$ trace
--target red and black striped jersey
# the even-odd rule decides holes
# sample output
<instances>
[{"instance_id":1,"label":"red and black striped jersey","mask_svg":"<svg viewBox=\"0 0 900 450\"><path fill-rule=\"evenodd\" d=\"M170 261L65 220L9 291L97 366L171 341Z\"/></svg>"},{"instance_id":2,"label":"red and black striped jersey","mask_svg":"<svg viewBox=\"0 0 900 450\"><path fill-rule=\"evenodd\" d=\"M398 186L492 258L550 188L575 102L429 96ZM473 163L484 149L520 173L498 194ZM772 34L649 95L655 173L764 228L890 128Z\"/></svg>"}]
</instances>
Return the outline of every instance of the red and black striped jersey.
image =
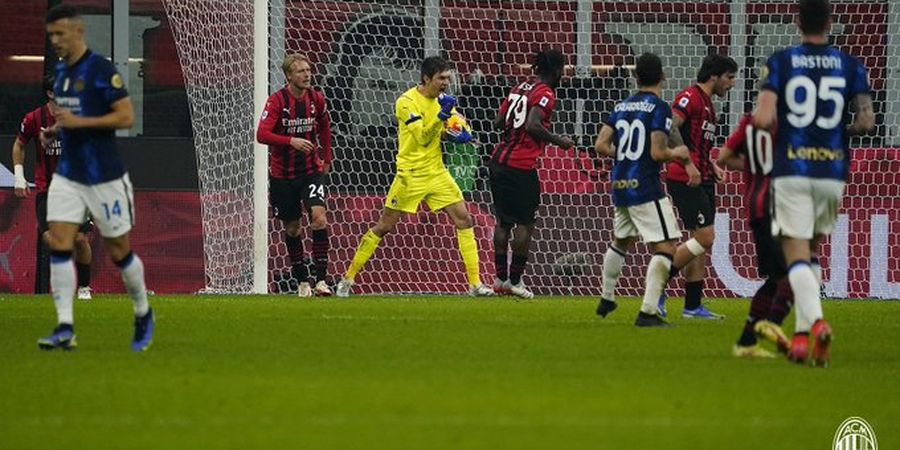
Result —
<instances>
[{"instance_id":1,"label":"red and black striped jersey","mask_svg":"<svg viewBox=\"0 0 900 450\"><path fill-rule=\"evenodd\" d=\"M268 98L257 129L257 139L260 143L269 145L269 173L272 178L283 179L293 179L303 175L322 173L324 164L330 164L332 159L332 137L330 127L330 120L323 93L313 89L307 89L297 98L290 91L289 87L285 86ZM303 138L313 143L314 149L307 153L293 149L289 144L292 137Z\"/></svg>"},{"instance_id":2,"label":"red and black striped jersey","mask_svg":"<svg viewBox=\"0 0 900 450\"><path fill-rule=\"evenodd\" d=\"M726 141L725 147L738 154L745 155L745 182L744 201L748 209L748 216L750 220L764 219L770 217L770 174L773 168L773 144L774 132L754 128L751 121L751 115L747 114L742 117L737 127Z\"/></svg>"},{"instance_id":3,"label":"red and black striped jersey","mask_svg":"<svg viewBox=\"0 0 900 450\"><path fill-rule=\"evenodd\" d=\"M681 91L675 98L672 108L673 114L684 120L679 130L685 144L690 151L690 156L700 172L702 182L714 182L714 174L710 159L710 152L714 144L717 126L716 113L710 97L700 86L695 84ZM683 164L676 159L667 164L667 179L672 181L687 182L689 178Z\"/></svg>"},{"instance_id":4,"label":"red and black striped jersey","mask_svg":"<svg viewBox=\"0 0 900 450\"><path fill-rule=\"evenodd\" d=\"M515 86L503 101L498 112L499 116L505 118L501 141L496 147L492 155L493 163L524 170L530 170L535 168L537 158L542 154L546 146L546 142L536 139L525 130L526 119L532 108L537 107L543 109L543 118L542 123L545 128L550 129L552 112L555 105L555 93L552 88L540 81L532 78Z\"/></svg>"},{"instance_id":5,"label":"red and black striped jersey","mask_svg":"<svg viewBox=\"0 0 900 450\"><path fill-rule=\"evenodd\" d=\"M40 132L54 125L55 121L49 109L49 105L45 104L25 115L21 123L20 130L16 137L19 142L24 146L34 138L36 151L35 166L35 188L38 193L47 192L49 184L55 171L62 150L61 141L57 138L45 147L40 140Z\"/></svg>"}]
</instances>

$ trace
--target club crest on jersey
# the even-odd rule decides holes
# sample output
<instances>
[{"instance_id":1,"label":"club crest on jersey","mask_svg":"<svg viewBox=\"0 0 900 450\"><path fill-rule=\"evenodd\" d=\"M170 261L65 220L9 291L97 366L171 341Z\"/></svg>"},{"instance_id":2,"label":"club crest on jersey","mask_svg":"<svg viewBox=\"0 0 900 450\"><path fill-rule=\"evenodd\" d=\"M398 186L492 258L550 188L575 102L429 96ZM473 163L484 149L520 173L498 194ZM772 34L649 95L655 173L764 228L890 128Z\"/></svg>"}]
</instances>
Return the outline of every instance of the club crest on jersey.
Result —
<instances>
[{"instance_id":1,"label":"club crest on jersey","mask_svg":"<svg viewBox=\"0 0 900 450\"><path fill-rule=\"evenodd\" d=\"M74 84L74 88L75 92L82 92L85 86L84 80L80 78L77 78Z\"/></svg>"}]
</instances>

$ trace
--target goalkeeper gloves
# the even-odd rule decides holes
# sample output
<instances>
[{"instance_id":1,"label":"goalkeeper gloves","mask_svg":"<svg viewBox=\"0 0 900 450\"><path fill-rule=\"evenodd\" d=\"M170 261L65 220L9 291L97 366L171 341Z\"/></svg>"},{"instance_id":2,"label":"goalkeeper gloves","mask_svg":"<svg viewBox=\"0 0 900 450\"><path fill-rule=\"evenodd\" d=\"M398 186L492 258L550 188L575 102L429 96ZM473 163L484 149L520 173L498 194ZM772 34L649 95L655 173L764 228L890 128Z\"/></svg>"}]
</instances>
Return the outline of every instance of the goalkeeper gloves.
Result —
<instances>
[{"instance_id":1,"label":"goalkeeper gloves","mask_svg":"<svg viewBox=\"0 0 900 450\"><path fill-rule=\"evenodd\" d=\"M447 94L442 93L438 97L438 103L440 104L441 108L438 114L438 118L442 121L446 121L452 114L453 109L457 102L457 100L454 96Z\"/></svg>"},{"instance_id":2,"label":"goalkeeper gloves","mask_svg":"<svg viewBox=\"0 0 900 450\"><path fill-rule=\"evenodd\" d=\"M448 140L457 144L465 144L471 142L474 138L468 130L464 129L448 129L446 133Z\"/></svg>"}]
</instances>

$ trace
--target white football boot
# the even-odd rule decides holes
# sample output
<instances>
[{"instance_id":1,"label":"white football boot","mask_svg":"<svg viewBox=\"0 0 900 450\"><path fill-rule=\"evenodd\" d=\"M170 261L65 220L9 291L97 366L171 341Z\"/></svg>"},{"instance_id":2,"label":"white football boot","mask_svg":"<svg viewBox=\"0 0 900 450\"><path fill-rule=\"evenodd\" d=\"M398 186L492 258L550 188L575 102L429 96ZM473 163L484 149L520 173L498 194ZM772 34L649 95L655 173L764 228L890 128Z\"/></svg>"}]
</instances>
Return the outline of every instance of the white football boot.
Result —
<instances>
[{"instance_id":1,"label":"white football boot","mask_svg":"<svg viewBox=\"0 0 900 450\"><path fill-rule=\"evenodd\" d=\"M298 297L303 298L309 298L313 296L313 292L309 282L302 282L298 284Z\"/></svg>"},{"instance_id":2,"label":"white football boot","mask_svg":"<svg viewBox=\"0 0 900 450\"><path fill-rule=\"evenodd\" d=\"M80 300L91 300L92 298L92 289L88 286L82 286L84 287L79 287L77 290L77 299Z\"/></svg>"},{"instance_id":3,"label":"white football boot","mask_svg":"<svg viewBox=\"0 0 900 450\"><path fill-rule=\"evenodd\" d=\"M478 297L483 297L494 296L495 292L489 287L482 283L477 284L479 285L470 286L469 292L469 296Z\"/></svg>"},{"instance_id":4,"label":"white football boot","mask_svg":"<svg viewBox=\"0 0 900 450\"><path fill-rule=\"evenodd\" d=\"M522 299L533 299L534 295L525 285L523 281L519 280L521 281L517 284L509 284L509 293L518 297Z\"/></svg>"},{"instance_id":5,"label":"white football boot","mask_svg":"<svg viewBox=\"0 0 900 450\"><path fill-rule=\"evenodd\" d=\"M338 284L336 288L336 297L346 298L350 296L352 286L353 286L354 282L350 280L346 279L341 279Z\"/></svg>"},{"instance_id":6,"label":"white football boot","mask_svg":"<svg viewBox=\"0 0 900 450\"><path fill-rule=\"evenodd\" d=\"M315 295L322 297L328 297L333 295L332 291L325 281L318 281L315 287Z\"/></svg>"}]
</instances>

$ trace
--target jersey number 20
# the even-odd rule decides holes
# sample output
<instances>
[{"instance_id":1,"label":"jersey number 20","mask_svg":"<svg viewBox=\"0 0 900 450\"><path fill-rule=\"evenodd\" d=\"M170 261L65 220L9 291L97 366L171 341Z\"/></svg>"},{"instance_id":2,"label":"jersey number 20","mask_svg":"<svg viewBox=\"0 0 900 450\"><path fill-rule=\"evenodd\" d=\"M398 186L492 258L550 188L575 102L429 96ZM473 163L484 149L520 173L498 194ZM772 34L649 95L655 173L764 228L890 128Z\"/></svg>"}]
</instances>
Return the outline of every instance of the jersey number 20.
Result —
<instances>
[{"instance_id":1,"label":"jersey number 20","mask_svg":"<svg viewBox=\"0 0 900 450\"><path fill-rule=\"evenodd\" d=\"M630 123L624 120L618 120L615 124L615 128L621 131L621 136L618 141L616 156L617 161L621 161L627 159L634 161L638 160L643 153L646 142L646 131L643 121L636 119Z\"/></svg>"}]
</instances>

